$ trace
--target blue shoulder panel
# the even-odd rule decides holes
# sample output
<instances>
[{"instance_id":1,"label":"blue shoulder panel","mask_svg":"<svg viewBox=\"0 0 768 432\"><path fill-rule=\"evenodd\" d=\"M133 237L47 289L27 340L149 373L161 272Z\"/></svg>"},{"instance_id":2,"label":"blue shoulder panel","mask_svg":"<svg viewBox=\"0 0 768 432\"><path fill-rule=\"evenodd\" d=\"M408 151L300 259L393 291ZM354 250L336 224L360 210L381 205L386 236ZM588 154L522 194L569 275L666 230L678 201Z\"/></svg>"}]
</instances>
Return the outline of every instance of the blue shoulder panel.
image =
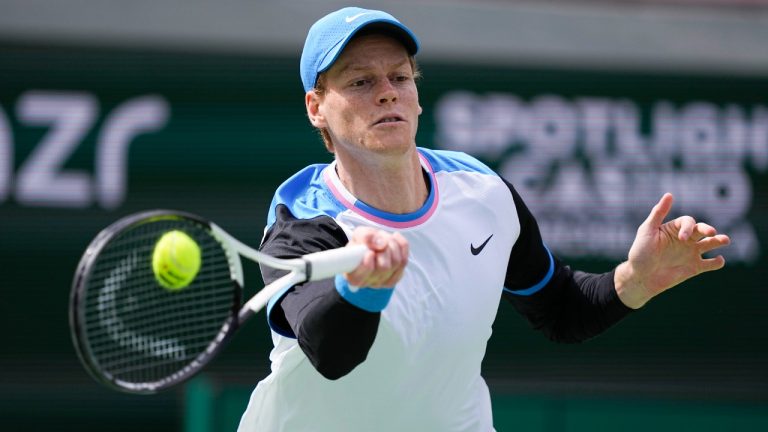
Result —
<instances>
[{"instance_id":1,"label":"blue shoulder panel","mask_svg":"<svg viewBox=\"0 0 768 432\"><path fill-rule=\"evenodd\" d=\"M270 206L267 222L267 229L274 224L276 217L276 208L280 203L286 206L297 219L308 219L324 215L334 218L345 209L327 189L322 178L322 171L329 165L325 164L316 164L308 166L287 179L276 191Z\"/></svg>"},{"instance_id":2,"label":"blue shoulder panel","mask_svg":"<svg viewBox=\"0 0 768 432\"><path fill-rule=\"evenodd\" d=\"M465 153L453 151L441 150L434 150L423 148L419 148L420 153L428 160L435 172L443 171L448 172L461 171L474 172L497 176L497 174L487 166L475 158Z\"/></svg>"}]
</instances>

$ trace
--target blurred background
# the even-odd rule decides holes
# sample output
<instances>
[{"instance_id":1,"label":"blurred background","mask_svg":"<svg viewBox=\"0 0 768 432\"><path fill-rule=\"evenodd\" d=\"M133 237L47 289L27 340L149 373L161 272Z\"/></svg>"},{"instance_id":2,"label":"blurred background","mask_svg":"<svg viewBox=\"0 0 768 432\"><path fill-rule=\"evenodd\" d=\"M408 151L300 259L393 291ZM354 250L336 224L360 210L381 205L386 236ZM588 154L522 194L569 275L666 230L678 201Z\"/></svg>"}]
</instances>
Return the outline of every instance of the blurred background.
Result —
<instances>
[{"instance_id":1,"label":"blurred background","mask_svg":"<svg viewBox=\"0 0 768 432\"><path fill-rule=\"evenodd\" d=\"M357 1L358 5L390 11L418 34L422 43L420 97L424 110L417 139L420 146L465 151L482 159L515 184L537 216L550 249L580 270L608 271L625 257L637 226L665 190L676 195L675 215L688 213L731 235L727 269L686 282L596 339L580 345L554 345L530 329L508 304L501 303L483 369L493 393L496 426L499 431L654 430L768 430L768 316L765 312L768 239L768 2L753 0L606 0L602 1L418 0L381 2ZM284 179L307 164L331 160L306 119L297 64L307 29L319 16L348 4L336 1L68 0L0 0L0 330L0 429L4 431L233 431L253 386L268 373L271 342L263 315L250 322L206 372L185 386L151 397L119 394L98 386L79 364L68 333L68 303L72 277L82 252L96 233L122 215L150 208L175 208L204 215L252 246L259 244L272 192ZM257 268L245 266L249 289L262 286Z\"/></svg>"}]
</instances>

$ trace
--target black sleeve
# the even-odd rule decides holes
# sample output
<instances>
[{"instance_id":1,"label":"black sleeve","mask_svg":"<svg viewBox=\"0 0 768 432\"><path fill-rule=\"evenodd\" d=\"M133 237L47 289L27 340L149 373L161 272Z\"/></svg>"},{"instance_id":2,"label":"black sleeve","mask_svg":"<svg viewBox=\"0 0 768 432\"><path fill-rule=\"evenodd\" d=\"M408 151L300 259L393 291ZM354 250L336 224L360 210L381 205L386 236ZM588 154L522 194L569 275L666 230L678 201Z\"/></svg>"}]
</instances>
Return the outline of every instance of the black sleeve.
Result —
<instances>
[{"instance_id":1,"label":"black sleeve","mask_svg":"<svg viewBox=\"0 0 768 432\"><path fill-rule=\"evenodd\" d=\"M537 222L513 186L507 182L515 203L520 223L520 235L511 252L505 282L505 296L536 330L540 330L551 340L559 342L581 342L602 332L626 316L632 309L622 303L614 288L613 271L601 274L592 274L572 270L551 254L543 244ZM528 290L545 280L549 280L540 289Z\"/></svg>"},{"instance_id":2,"label":"black sleeve","mask_svg":"<svg viewBox=\"0 0 768 432\"><path fill-rule=\"evenodd\" d=\"M300 347L319 373L329 379L339 379L364 361L376 335L381 313L372 313L359 308L344 300L336 290L334 280L330 279L297 285L289 290L270 310L269 320L273 329L283 335L296 338ZM346 234L331 217L324 216L308 219L296 219L285 205L277 205L276 210L276 221L266 232L260 250L270 255L282 258L290 258L313 252L344 246L348 241ZM261 271L265 283L269 283L287 272L261 265Z\"/></svg>"}]
</instances>

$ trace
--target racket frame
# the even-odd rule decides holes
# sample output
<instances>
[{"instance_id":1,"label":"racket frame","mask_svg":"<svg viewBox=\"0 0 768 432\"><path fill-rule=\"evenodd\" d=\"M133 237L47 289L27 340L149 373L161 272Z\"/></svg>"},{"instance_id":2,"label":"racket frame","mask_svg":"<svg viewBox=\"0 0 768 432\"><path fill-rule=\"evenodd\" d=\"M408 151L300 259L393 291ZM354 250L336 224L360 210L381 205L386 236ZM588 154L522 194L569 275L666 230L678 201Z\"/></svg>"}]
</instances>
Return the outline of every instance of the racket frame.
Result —
<instances>
[{"instance_id":1,"label":"racket frame","mask_svg":"<svg viewBox=\"0 0 768 432\"><path fill-rule=\"evenodd\" d=\"M214 223L194 214L180 211L160 209L141 212L126 216L102 230L90 243L77 266L71 290L69 312L70 332L78 357L90 375L97 381L112 389L133 394L152 394L185 381L195 375L219 353L241 325L265 306L273 296L298 283L331 277L335 274L351 271L359 264L368 249L362 245L312 253L298 258L282 259L261 253L236 239ZM157 381L138 383L124 381L112 376L101 368L89 347L83 324L83 312L80 307L88 279L100 253L110 241L129 228L153 221L187 219L207 230L220 245L227 256L230 267L230 278L234 286L231 313L215 337L197 357L179 370ZM277 269L288 270L287 274L267 285L243 305L244 275L240 256Z\"/></svg>"},{"instance_id":2,"label":"racket frame","mask_svg":"<svg viewBox=\"0 0 768 432\"><path fill-rule=\"evenodd\" d=\"M244 280L242 266L238 254L227 241L222 241L215 231L224 232L219 227L214 228L212 223L194 214L172 210L150 210L129 215L119 220L102 230L88 246L77 267L70 296L69 320L71 336L78 356L88 373L97 381L112 389L133 394L152 394L175 385L192 377L220 352L239 326L238 312L242 303ZM109 242L126 230L135 226L160 220L177 220L185 219L193 222L210 231L219 242L227 255L230 266L231 281L234 286L231 312L229 317L224 321L218 333L203 351L183 368L161 379L152 382L136 383L119 379L106 372L100 367L96 358L92 353L85 334L83 310L80 306L83 300L84 291L93 267L100 253Z\"/></svg>"}]
</instances>

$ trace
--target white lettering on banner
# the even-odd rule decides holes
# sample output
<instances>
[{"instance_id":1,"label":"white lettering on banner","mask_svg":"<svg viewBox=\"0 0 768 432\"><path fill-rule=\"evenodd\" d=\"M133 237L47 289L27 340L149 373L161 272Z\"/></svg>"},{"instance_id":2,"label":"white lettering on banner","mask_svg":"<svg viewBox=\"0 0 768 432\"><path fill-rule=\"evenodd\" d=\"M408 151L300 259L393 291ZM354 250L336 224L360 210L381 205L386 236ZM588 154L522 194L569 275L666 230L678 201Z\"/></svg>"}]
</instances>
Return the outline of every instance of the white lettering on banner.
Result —
<instances>
[{"instance_id":1,"label":"white lettering on banner","mask_svg":"<svg viewBox=\"0 0 768 432\"><path fill-rule=\"evenodd\" d=\"M752 262L761 254L755 228L747 218L754 196L747 168L759 173L768 170L768 108L764 106L720 105L705 101L692 101L681 105L660 99L645 112L632 100L589 97L569 99L556 95L542 95L526 101L515 95L496 93L482 95L457 90L442 97L436 105L436 143L439 147L466 152L490 161L498 161L498 172L513 183L537 217L545 240L553 250L571 257L624 258L639 224L662 194L668 190L676 196L675 214L690 214L732 235L734 245L722 251L731 261Z\"/></svg>"},{"instance_id":2,"label":"white lettering on banner","mask_svg":"<svg viewBox=\"0 0 768 432\"><path fill-rule=\"evenodd\" d=\"M17 118L22 126L39 127L48 127L48 131L26 159L20 165L15 181L13 177L14 159L14 146L9 120L0 108L0 204L13 194L20 204L30 206L84 208L96 202L103 208L114 209L124 202L127 190L128 151L131 143L136 136L161 129L168 121L170 109L166 100L159 96L140 96L123 102L108 114L98 135L95 147L95 176L86 170L64 169L66 162L83 142L99 116L99 107L95 95L84 92L44 91L27 91L20 96L16 106Z\"/></svg>"},{"instance_id":3,"label":"white lettering on banner","mask_svg":"<svg viewBox=\"0 0 768 432\"><path fill-rule=\"evenodd\" d=\"M99 136L96 152L96 175L97 197L103 208L114 209L124 201L127 188L128 150L131 142L137 135L157 130L163 127L167 122L169 114L169 108L164 99L156 96L144 96L129 100L114 109L107 118Z\"/></svg>"},{"instance_id":4,"label":"white lettering on banner","mask_svg":"<svg viewBox=\"0 0 768 432\"><path fill-rule=\"evenodd\" d=\"M17 106L17 116L20 122L29 126L51 126L48 132L19 169L16 198L21 204L84 207L90 203L91 193L91 181L88 172L61 169L66 160L75 150L95 121L98 108L96 100L90 95L78 93L27 92L20 97Z\"/></svg>"}]
</instances>

